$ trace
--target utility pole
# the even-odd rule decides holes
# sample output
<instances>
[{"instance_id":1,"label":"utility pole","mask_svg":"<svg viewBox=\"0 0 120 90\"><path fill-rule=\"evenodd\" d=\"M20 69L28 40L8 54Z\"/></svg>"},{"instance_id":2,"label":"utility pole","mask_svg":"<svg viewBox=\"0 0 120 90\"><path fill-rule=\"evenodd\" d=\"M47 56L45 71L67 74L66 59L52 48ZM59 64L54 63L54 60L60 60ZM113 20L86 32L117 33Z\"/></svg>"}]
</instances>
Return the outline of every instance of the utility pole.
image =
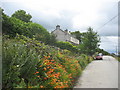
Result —
<instances>
[{"instance_id":1,"label":"utility pole","mask_svg":"<svg viewBox=\"0 0 120 90\"><path fill-rule=\"evenodd\" d=\"M118 54L117 50L118 51L117 49L117 45L116 48L116 55Z\"/></svg>"}]
</instances>

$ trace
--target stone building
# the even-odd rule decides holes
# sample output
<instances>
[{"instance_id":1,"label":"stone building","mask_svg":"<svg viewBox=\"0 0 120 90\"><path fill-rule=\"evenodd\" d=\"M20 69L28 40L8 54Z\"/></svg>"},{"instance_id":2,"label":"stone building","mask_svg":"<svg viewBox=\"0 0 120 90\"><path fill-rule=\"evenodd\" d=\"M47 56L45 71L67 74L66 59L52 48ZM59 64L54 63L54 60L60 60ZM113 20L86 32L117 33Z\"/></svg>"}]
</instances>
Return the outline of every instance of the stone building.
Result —
<instances>
[{"instance_id":1,"label":"stone building","mask_svg":"<svg viewBox=\"0 0 120 90\"><path fill-rule=\"evenodd\" d=\"M69 42L73 44L78 45L79 44L79 40L75 38L71 35L67 29L63 31L62 28L61 30L59 25L57 25L55 30L50 33L53 33L55 35L57 40L60 41Z\"/></svg>"}]
</instances>

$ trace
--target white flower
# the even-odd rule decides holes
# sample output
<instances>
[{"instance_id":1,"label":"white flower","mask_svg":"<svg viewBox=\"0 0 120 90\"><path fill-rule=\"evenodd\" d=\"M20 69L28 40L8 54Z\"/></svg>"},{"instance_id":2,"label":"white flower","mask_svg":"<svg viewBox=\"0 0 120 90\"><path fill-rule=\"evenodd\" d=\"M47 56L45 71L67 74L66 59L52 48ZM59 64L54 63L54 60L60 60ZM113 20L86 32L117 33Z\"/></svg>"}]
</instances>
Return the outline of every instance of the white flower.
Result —
<instances>
[{"instance_id":1,"label":"white flower","mask_svg":"<svg viewBox=\"0 0 120 90\"><path fill-rule=\"evenodd\" d=\"M16 66L19 67L19 65Z\"/></svg>"}]
</instances>

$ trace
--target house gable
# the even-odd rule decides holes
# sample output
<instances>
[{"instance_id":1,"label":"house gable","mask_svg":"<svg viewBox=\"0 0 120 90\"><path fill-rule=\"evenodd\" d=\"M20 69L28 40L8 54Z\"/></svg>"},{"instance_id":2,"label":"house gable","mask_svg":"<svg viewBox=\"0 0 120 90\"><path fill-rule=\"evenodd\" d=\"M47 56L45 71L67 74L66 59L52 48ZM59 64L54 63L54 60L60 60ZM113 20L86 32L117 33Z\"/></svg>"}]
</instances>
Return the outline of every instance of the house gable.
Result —
<instances>
[{"instance_id":1,"label":"house gable","mask_svg":"<svg viewBox=\"0 0 120 90\"><path fill-rule=\"evenodd\" d=\"M57 25L55 30L51 32L56 36L56 38L58 41L62 41L67 42L65 41L70 42L73 44L79 44L79 40L73 37L72 36L68 31L68 30L63 31L62 28L61 30L59 25Z\"/></svg>"}]
</instances>

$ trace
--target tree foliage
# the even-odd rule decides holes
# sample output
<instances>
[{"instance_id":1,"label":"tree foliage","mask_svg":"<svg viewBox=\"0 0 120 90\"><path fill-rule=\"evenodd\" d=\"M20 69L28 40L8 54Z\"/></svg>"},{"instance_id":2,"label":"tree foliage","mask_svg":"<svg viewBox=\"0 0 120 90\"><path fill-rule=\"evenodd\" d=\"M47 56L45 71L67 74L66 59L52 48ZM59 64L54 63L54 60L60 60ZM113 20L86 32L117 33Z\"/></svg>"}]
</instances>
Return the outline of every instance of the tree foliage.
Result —
<instances>
[{"instance_id":1,"label":"tree foliage","mask_svg":"<svg viewBox=\"0 0 120 90\"><path fill-rule=\"evenodd\" d=\"M79 32L81 31L74 31L76 32L71 32L71 35L74 37L79 40L80 43L81 41L82 35L83 34Z\"/></svg>"},{"instance_id":2,"label":"tree foliage","mask_svg":"<svg viewBox=\"0 0 120 90\"><path fill-rule=\"evenodd\" d=\"M96 31L95 33L91 27L89 27L87 32L83 33L82 37L82 41L80 45L79 44L80 51L81 49L81 52L89 55L93 55L96 51L96 50L99 46L99 44L97 44L101 41L100 40L99 36Z\"/></svg>"},{"instance_id":3,"label":"tree foliage","mask_svg":"<svg viewBox=\"0 0 120 90\"><path fill-rule=\"evenodd\" d=\"M33 17L29 14L26 14L26 11L22 10L20 10L16 11L13 15L12 13L12 17L14 17L21 20L25 22L30 22L30 19Z\"/></svg>"},{"instance_id":4,"label":"tree foliage","mask_svg":"<svg viewBox=\"0 0 120 90\"><path fill-rule=\"evenodd\" d=\"M28 37L31 38L35 38L37 40L44 42L46 44L54 45L54 44L56 41L55 36L51 34L46 30L48 29L46 29L41 25L36 23L30 22L30 16L32 15L25 14L27 13L23 10L19 10L15 12L12 16L12 17L7 16L7 15L2 12L2 17L3 27L2 27L4 35L5 34L10 35L10 37L14 38L16 35L17 34L23 35Z\"/></svg>"}]
</instances>

